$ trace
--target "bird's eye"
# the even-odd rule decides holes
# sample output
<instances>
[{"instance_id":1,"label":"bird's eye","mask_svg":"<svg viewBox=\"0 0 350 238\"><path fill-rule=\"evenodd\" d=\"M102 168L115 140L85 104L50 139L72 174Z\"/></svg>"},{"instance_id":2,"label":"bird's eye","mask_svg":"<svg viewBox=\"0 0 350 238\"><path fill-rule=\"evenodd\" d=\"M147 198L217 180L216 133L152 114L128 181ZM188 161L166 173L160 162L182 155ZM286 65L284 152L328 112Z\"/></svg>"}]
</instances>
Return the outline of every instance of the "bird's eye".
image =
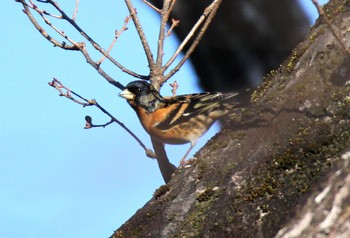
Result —
<instances>
[{"instance_id":1,"label":"bird's eye","mask_svg":"<svg viewBox=\"0 0 350 238\"><path fill-rule=\"evenodd\" d=\"M137 88L137 92L141 92L141 88Z\"/></svg>"}]
</instances>

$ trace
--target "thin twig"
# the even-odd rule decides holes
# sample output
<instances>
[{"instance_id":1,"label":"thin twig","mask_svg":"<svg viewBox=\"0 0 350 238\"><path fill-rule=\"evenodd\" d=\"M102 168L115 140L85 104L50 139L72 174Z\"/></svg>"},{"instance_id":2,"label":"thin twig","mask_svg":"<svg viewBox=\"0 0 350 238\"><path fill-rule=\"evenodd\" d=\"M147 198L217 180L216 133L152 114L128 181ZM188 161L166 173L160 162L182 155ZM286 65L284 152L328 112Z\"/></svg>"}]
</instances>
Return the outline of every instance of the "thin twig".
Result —
<instances>
[{"instance_id":1,"label":"thin twig","mask_svg":"<svg viewBox=\"0 0 350 238\"><path fill-rule=\"evenodd\" d=\"M105 128L106 127L114 122L112 119L108 122L104 124L102 124L96 125L92 123L92 118L90 116L86 116L85 118L86 122L84 129L88 129L93 128L101 127Z\"/></svg>"},{"instance_id":2,"label":"thin twig","mask_svg":"<svg viewBox=\"0 0 350 238\"><path fill-rule=\"evenodd\" d=\"M62 16L60 16L53 14L50 13L45 10L40 9L34 4L32 0L30 0L28 1L32 4L30 5L25 3L28 7L34 10L35 10L40 13L53 17L53 18L62 19Z\"/></svg>"},{"instance_id":3,"label":"thin twig","mask_svg":"<svg viewBox=\"0 0 350 238\"><path fill-rule=\"evenodd\" d=\"M164 52L164 41L166 37L165 36L165 31L166 27L170 12L169 10L171 3L172 0L164 0L163 3L163 7L161 11L161 21L160 26L158 39L157 50L156 67L159 69L163 68L162 67L163 58ZM161 74L163 74L163 72L158 72Z\"/></svg>"},{"instance_id":4,"label":"thin twig","mask_svg":"<svg viewBox=\"0 0 350 238\"><path fill-rule=\"evenodd\" d=\"M320 6L317 0L312 0L313 3L317 9L319 14L321 17L323 19L330 29L333 35L337 40L340 44L343 49L349 54L350 54L350 50L348 49L338 33L337 32L336 28L334 26L330 21L323 9L324 8Z\"/></svg>"},{"instance_id":5,"label":"thin twig","mask_svg":"<svg viewBox=\"0 0 350 238\"><path fill-rule=\"evenodd\" d=\"M112 115L105 109L99 104L97 102L95 99L89 100L83 97L71 90L61 83L58 79L54 78L53 79L49 84L52 88L53 87L60 92L60 96L63 96L81 105L86 106L95 106L101 110L104 113L111 118L111 122L104 124L104 127L114 122L116 123L129 133L139 144L145 151L146 155L151 158L156 158L154 152L147 148L137 136L121 122ZM73 95L79 98L85 102L83 102L78 100L73 97L72 95ZM94 126L97 127L103 127L103 125L99 125L101 126ZM86 121L89 122L89 119Z\"/></svg>"},{"instance_id":6,"label":"thin twig","mask_svg":"<svg viewBox=\"0 0 350 238\"><path fill-rule=\"evenodd\" d=\"M137 15L136 9L133 6L130 0L125 0L125 2L129 11L131 17L133 21L139 37L143 47L144 51L146 55L149 66L152 72L153 68L154 70L154 65L155 65L152 53L150 49L150 47L144 32L142 28L141 24Z\"/></svg>"},{"instance_id":7,"label":"thin twig","mask_svg":"<svg viewBox=\"0 0 350 238\"><path fill-rule=\"evenodd\" d=\"M125 88L122 84L117 81L116 81L101 68L100 65L93 61L88 52L86 48L85 42L80 45L80 51L84 56L88 64L89 64L102 76L111 84L117 87L122 90L126 89Z\"/></svg>"},{"instance_id":8,"label":"thin twig","mask_svg":"<svg viewBox=\"0 0 350 238\"><path fill-rule=\"evenodd\" d=\"M146 0L142 0L142 2L149 6L151 8L159 13L162 11L156 7Z\"/></svg>"},{"instance_id":9,"label":"thin twig","mask_svg":"<svg viewBox=\"0 0 350 238\"><path fill-rule=\"evenodd\" d=\"M172 24L166 35L166 37L169 37L172 33L173 29L179 25L180 24L180 20L172 19Z\"/></svg>"},{"instance_id":10,"label":"thin twig","mask_svg":"<svg viewBox=\"0 0 350 238\"><path fill-rule=\"evenodd\" d=\"M89 104L90 103L83 102L76 99L71 95L71 90L67 89L64 85L62 85L60 81L55 78L54 77L52 81L48 83L51 87L53 87L57 90L58 90L60 94L59 95L67 98L78 104L85 106L88 106ZM66 91L63 91L64 90Z\"/></svg>"},{"instance_id":11,"label":"thin twig","mask_svg":"<svg viewBox=\"0 0 350 238\"><path fill-rule=\"evenodd\" d=\"M59 47L66 50L72 50L76 51L80 49L75 45L71 45L67 44L64 42L62 43L51 37L40 25L36 20L34 16L32 15L30 10L25 0L18 0L23 6L24 10L23 11L27 16L34 26L40 33L41 35L49 41L55 46Z\"/></svg>"},{"instance_id":12,"label":"thin twig","mask_svg":"<svg viewBox=\"0 0 350 238\"><path fill-rule=\"evenodd\" d=\"M213 8L215 1L212 4L206 8L204 12L193 27L192 28L180 45L179 45L177 49L173 55L164 66L164 70L168 69L178 56L195 34L198 30L199 28L208 17L208 12L210 13L213 9Z\"/></svg>"},{"instance_id":13,"label":"thin twig","mask_svg":"<svg viewBox=\"0 0 350 238\"><path fill-rule=\"evenodd\" d=\"M58 10L62 15L63 19L67 21L79 32L80 32L83 37L98 51L102 54L115 65L124 72L134 77L141 79L148 79L148 76L140 75L126 68L118 62L112 57L96 42L73 20L63 11L57 3L51 0L47 0L46 2L50 4Z\"/></svg>"},{"instance_id":14,"label":"thin twig","mask_svg":"<svg viewBox=\"0 0 350 238\"><path fill-rule=\"evenodd\" d=\"M75 43L74 45L70 45L64 42L62 43L57 40L46 32L43 27L41 27L34 17L29 9L28 4L23 0L16 0L24 6L24 12L35 27L42 35L45 38L49 41L55 46L59 47L66 50L74 50L79 51L83 54L86 59L87 63L88 63L96 69L98 73L104 77L108 82L122 90L125 89L123 85L116 81L105 72L99 65L94 62L88 53L84 42L77 43L72 40L70 41ZM118 67L124 72L130 74L138 78L143 79L148 79L148 76L139 75L131 71L120 65L122 67ZM63 31L56 29L63 37L68 38ZM118 64L112 57L108 56L107 58L116 64ZM47 24L51 23L46 19ZM46 0L45 3L49 3Z\"/></svg>"},{"instance_id":15,"label":"thin twig","mask_svg":"<svg viewBox=\"0 0 350 238\"><path fill-rule=\"evenodd\" d=\"M124 23L122 27L118 32L116 29L115 34L115 36L108 49L107 50L108 55L114 46L117 40L124 31L128 30L128 29L127 25L131 18L132 17L128 16L124 19ZM103 62L106 57L104 54L103 57L96 63L99 65Z\"/></svg>"},{"instance_id":16,"label":"thin twig","mask_svg":"<svg viewBox=\"0 0 350 238\"><path fill-rule=\"evenodd\" d=\"M52 24L48 19L49 18L46 18L40 9L39 9L34 5L33 4L33 9L38 12L39 15L43 18L44 22L48 25L55 31L64 38L68 41L73 45L77 46L78 44L78 43L74 41L65 34L64 31L59 30L59 29ZM62 20L62 17L61 18Z\"/></svg>"},{"instance_id":17,"label":"thin twig","mask_svg":"<svg viewBox=\"0 0 350 238\"><path fill-rule=\"evenodd\" d=\"M163 80L165 82L177 72L187 60L193 52L199 43L204 34L215 15L219 6L220 6L222 0L214 0L212 4L206 8L201 18L206 19L194 40L184 56L178 64L165 76ZM180 48L185 46L182 43L174 55L164 67L165 68L169 67L172 63L168 64L170 61L174 61L177 56L178 53L177 53ZM197 23L186 38L183 43L184 43L189 36L189 38L193 37L189 34L193 34L196 30L192 32L196 27L198 28L197 24L200 22L202 23L202 20L199 20ZM181 52L182 48L180 51Z\"/></svg>"},{"instance_id":18,"label":"thin twig","mask_svg":"<svg viewBox=\"0 0 350 238\"><path fill-rule=\"evenodd\" d=\"M177 90L179 86L176 80L175 79L174 83L171 83L169 84L171 88L172 86L172 90L171 91L174 97L177 95Z\"/></svg>"},{"instance_id":19,"label":"thin twig","mask_svg":"<svg viewBox=\"0 0 350 238\"><path fill-rule=\"evenodd\" d=\"M76 0L75 8L73 13L72 20L75 21L76 19L79 7L79 0Z\"/></svg>"}]
</instances>

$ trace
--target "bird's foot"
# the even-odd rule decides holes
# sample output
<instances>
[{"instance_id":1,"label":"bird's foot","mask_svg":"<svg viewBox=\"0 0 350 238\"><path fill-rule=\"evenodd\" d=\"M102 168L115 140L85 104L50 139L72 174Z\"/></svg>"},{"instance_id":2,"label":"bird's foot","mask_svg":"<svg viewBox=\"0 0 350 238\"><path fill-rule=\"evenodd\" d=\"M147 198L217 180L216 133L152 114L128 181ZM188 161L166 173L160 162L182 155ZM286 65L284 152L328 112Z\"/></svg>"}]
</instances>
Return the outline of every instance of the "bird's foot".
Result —
<instances>
[{"instance_id":1,"label":"bird's foot","mask_svg":"<svg viewBox=\"0 0 350 238\"><path fill-rule=\"evenodd\" d=\"M187 160L185 158L181 159L180 163L180 167L184 167L186 168L191 166L191 164L192 164L198 159L195 157L193 157Z\"/></svg>"}]
</instances>

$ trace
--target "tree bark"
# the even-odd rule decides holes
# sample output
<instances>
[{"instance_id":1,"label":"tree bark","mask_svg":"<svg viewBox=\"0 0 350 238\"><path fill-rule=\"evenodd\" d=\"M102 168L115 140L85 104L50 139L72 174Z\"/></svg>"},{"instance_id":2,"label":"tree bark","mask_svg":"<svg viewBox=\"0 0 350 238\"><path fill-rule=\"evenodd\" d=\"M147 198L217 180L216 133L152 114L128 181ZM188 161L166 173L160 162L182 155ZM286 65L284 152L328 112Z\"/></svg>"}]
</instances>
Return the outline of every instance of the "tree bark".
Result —
<instances>
[{"instance_id":1,"label":"tree bark","mask_svg":"<svg viewBox=\"0 0 350 238\"><path fill-rule=\"evenodd\" d=\"M349 157L350 137L350 83L350 61L349 56L336 39L328 26L319 20L304 41L295 48L290 56L278 70L274 70L252 97L252 105L229 116L227 126L195 155L196 159L189 166L177 170L170 182L157 190L151 200L114 233L112 237L270 237L312 237L318 235L325 237L343 235L350 238L350 231L348 222L350 201L349 185L350 181ZM327 14L344 44L349 48L350 42L350 2L342 0L331 0L326 9Z\"/></svg>"}]
</instances>

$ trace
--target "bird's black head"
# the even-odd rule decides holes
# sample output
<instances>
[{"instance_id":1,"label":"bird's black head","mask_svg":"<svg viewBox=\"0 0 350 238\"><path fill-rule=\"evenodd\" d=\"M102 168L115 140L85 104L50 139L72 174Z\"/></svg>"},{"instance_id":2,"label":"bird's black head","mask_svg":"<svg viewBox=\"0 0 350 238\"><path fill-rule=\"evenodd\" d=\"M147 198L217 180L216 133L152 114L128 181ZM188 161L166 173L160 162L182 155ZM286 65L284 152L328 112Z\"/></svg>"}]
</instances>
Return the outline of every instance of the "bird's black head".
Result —
<instances>
[{"instance_id":1,"label":"bird's black head","mask_svg":"<svg viewBox=\"0 0 350 238\"><path fill-rule=\"evenodd\" d=\"M148 83L145 81L133 81L126 85L126 89L130 92L137 97L151 93L153 87Z\"/></svg>"},{"instance_id":2,"label":"bird's black head","mask_svg":"<svg viewBox=\"0 0 350 238\"><path fill-rule=\"evenodd\" d=\"M130 101L134 101L137 105L141 106L150 112L155 110L157 106L163 99L160 95L158 91L154 89L154 87L145 81L133 81L126 85L126 89L122 91L122 92L118 95L126 99L130 102Z\"/></svg>"}]
</instances>

